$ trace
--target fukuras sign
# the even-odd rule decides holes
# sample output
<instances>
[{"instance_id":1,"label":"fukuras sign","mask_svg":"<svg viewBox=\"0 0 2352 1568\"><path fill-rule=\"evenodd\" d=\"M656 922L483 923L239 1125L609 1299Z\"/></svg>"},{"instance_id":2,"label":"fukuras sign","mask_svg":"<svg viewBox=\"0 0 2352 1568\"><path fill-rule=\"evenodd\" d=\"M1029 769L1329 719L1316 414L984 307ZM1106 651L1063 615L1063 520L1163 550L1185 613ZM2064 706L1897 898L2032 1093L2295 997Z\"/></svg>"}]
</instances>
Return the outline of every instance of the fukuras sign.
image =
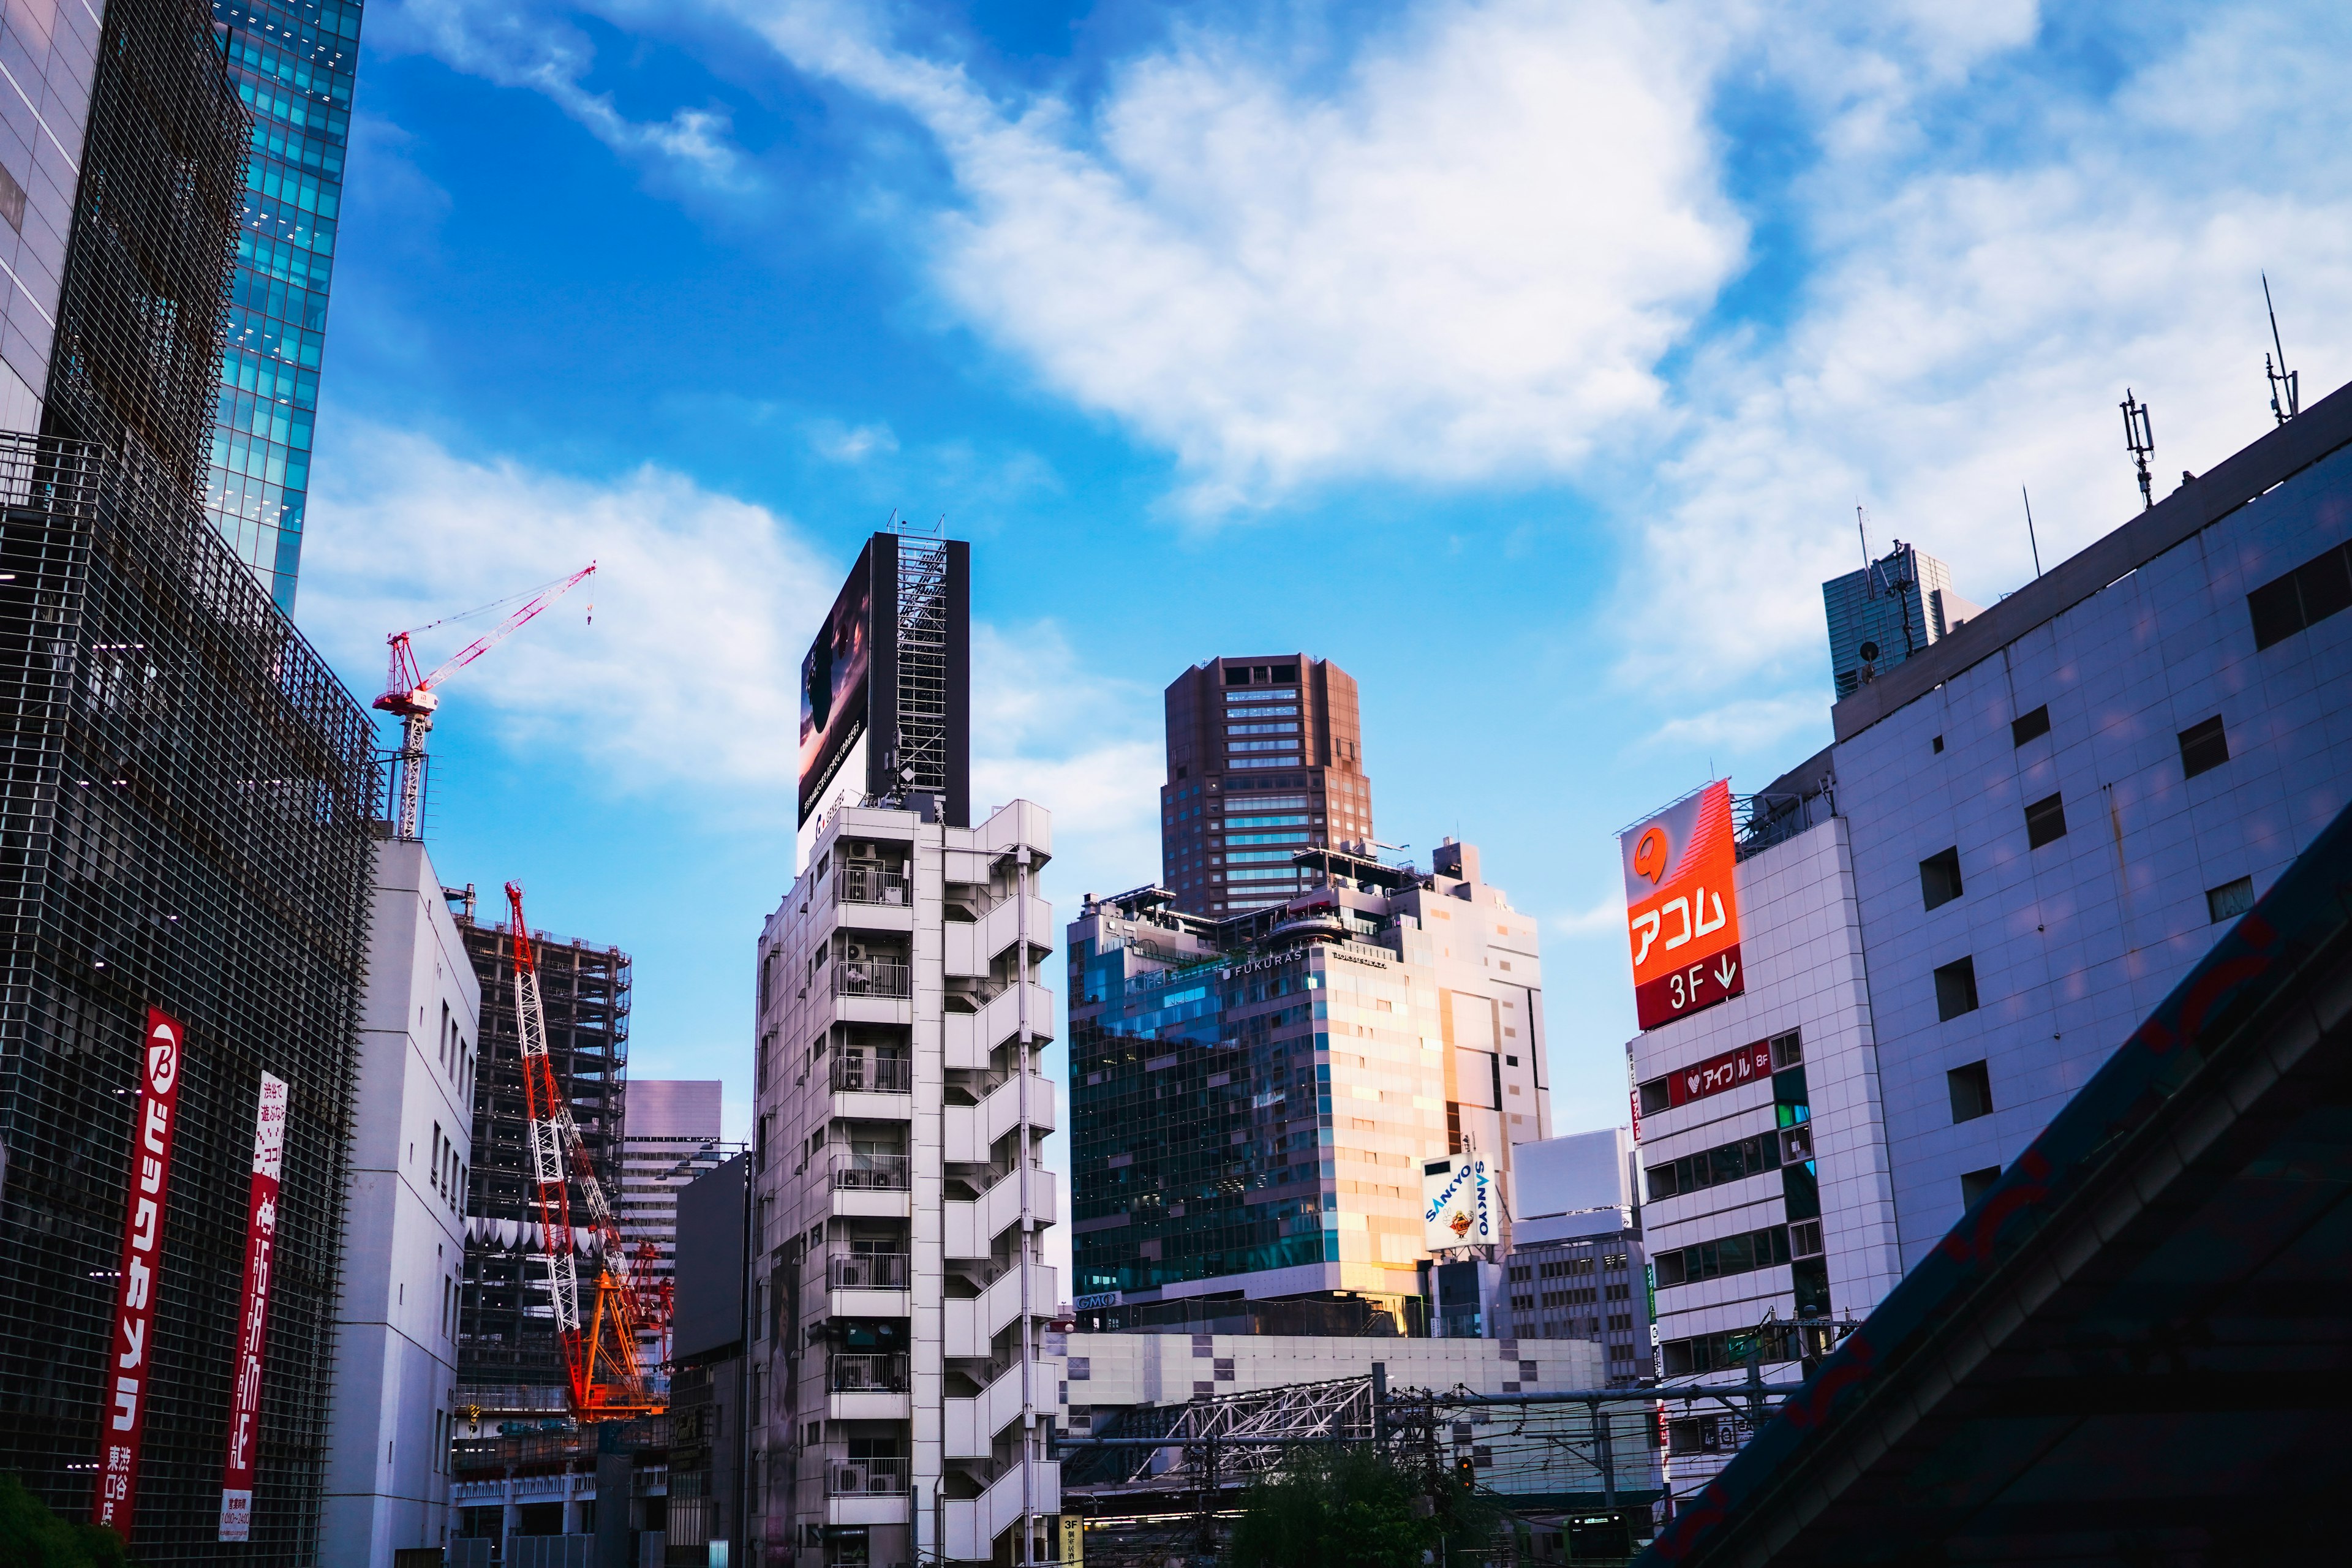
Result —
<instances>
[{"instance_id":1,"label":"fukuras sign","mask_svg":"<svg viewBox=\"0 0 2352 1568\"><path fill-rule=\"evenodd\" d=\"M1432 1253L1465 1247L1491 1245L1496 1242L1491 1172L1484 1159L1466 1153L1424 1163L1424 1247Z\"/></svg>"},{"instance_id":2,"label":"fukuras sign","mask_svg":"<svg viewBox=\"0 0 2352 1568\"><path fill-rule=\"evenodd\" d=\"M1639 1027L1645 1030L1744 993L1734 879L1736 857L1728 781L1717 781L1620 836Z\"/></svg>"},{"instance_id":3,"label":"fukuras sign","mask_svg":"<svg viewBox=\"0 0 2352 1568\"><path fill-rule=\"evenodd\" d=\"M218 1533L221 1542L249 1541L268 1307L275 1258L275 1236L288 1105L288 1084L266 1072L260 1080L240 1312L233 1373L232 1396Z\"/></svg>"},{"instance_id":4,"label":"fukuras sign","mask_svg":"<svg viewBox=\"0 0 2352 1568\"><path fill-rule=\"evenodd\" d=\"M133 1119L129 1192L110 1352L106 1370L93 1521L130 1538L134 1516L139 1462L151 1377L157 1289L184 1044L184 1026L167 1014L149 1008Z\"/></svg>"}]
</instances>

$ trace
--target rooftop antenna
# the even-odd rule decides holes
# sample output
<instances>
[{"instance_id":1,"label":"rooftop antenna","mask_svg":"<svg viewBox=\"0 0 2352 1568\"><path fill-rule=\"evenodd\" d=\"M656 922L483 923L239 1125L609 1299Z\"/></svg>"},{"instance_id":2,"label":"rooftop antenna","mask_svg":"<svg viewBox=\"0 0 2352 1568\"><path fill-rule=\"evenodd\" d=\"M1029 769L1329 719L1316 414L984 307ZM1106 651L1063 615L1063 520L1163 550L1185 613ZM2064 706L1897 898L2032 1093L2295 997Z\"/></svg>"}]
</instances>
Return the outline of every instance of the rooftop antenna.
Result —
<instances>
[{"instance_id":1,"label":"rooftop antenna","mask_svg":"<svg viewBox=\"0 0 2352 1568\"><path fill-rule=\"evenodd\" d=\"M2274 363L2273 356L2265 355L2265 374L2271 387L2271 405L2277 424L2283 426L2299 413L2299 373L2287 370L2274 310L2264 270L2261 277L2276 353Z\"/></svg>"},{"instance_id":2,"label":"rooftop antenna","mask_svg":"<svg viewBox=\"0 0 2352 1568\"><path fill-rule=\"evenodd\" d=\"M1856 500L1857 529L1861 545L1866 584L1866 591L1872 598L1875 596L1875 577L1866 535L1866 521L1863 504Z\"/></svg>"},{"instance_id":3,"label":"rooftop antenna","mask_svg":"<svg viewBox=\"0 0 2352 1568\"><path fill-rule=\"evenodd\" d=\"M2031 511L2030 494L2022 484L2020 490L2024 500L2025 515L2029 530L2029 541L2032 547L2037 578L2042 574L2038 552L2038 542Z\"/></svg>"},{"instance_id":4,"label":"rooftop antenna","mask_svg":"<svg viewBox=\"0 0 2352 1568\"><path fill-rule=\"evenodd\" d=\"M2151 423L2147 407L2137 400L2129 387L2121 405L2126 434L2127 448L2134 458L2145 510L2153 509L2150 462L2154 449Z\"/></svg>"}]
</instances>

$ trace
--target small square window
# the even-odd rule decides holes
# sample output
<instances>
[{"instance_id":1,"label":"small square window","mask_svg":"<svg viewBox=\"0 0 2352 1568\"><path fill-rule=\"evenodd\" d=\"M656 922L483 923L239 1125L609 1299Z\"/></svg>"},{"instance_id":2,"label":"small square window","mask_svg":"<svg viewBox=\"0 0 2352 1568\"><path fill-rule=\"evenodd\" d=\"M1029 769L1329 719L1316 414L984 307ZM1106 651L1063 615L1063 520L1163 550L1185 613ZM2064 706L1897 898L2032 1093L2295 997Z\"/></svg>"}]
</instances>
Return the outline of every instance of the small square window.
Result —
<instances>
[{"instance_id":1,"label":"small square window","mask_svg":"<svg viewBox=\"0 0 2352 1568\"><path fill-rule=\"evenodd\" d=\"M2178 740L2185 777L2191 778L2219 766L2229 760L2230 754L2222 720L2217 715L2179 733Z\"/></svg>"},{"instance_id":2,"label":"small square window","mask_svg":"<svg viewBox=\"0 0 2352 1568\"><path fill-rule=\"evenodd\" d=\"M1656 1114L1669 1109L1671 1102L1668 1079L1661 1078L1641 1084L1638 1090L1641 1111L1643 1115Z\"/></svg>"},{"instance_id":3,"label":"small square window","mask_svg":"<svg viewBox=\"0 0 2352 1568\"><path fill-rule=\"evenodd\" d=\"M1519 1065L1519 1058L1516 1056L1507 1055L1505 1058L1506 1065L1513 1067Z\"/></svg>"},{"instance_id":4,"label":"small square window","mask_svg":"<svg viewBox=\"0 0 2352 1568\"><path fill-rule=\"evenodd\" d=\"M1800 1065L1803 1060L1801 1031L1790 1031L1772 1037L1769 1040L1772 1068L1777 1071Z\"/></svg>"},{"instance_id":5,"label":"small square window","mask_svg":"<svg viewBox=\"0 0 2352 1568\"><path fill-rule=\"evenodd\" d=\"M1959 897L1963 889L1958 854L1955 846L1918 862L1924 908L1931 910Z\"/></svg>"},{"instance_id":6,"label":"small square window","mask_svg":"<svg viewBox=\"0 0 2352 1568\"><path fill-rule=\"evenodd\" d=\"M1993 1109L1987 1062L1981 1060L1947 1071L1952 1121L1959 1123L1990 1114Z\"/></svg>"},{"instance_id":7,"label":"small square window","mask_svg":"<svg viewBox=\"0 0 2352 1568\"><path fill-rule=\"evenodd\" d=\"M1945 741L1943 736L1939 734L1932 738L1932 752L1940 754L1945 749Z\"/></svg>"},{"instance_id":8,"label":"small square window","mask_svg":"<svg viewBox=\"0 0 2352 1568\"><path fill-rule=\"evenodd\" d=\"M2020 747L2031 741L2050 732L2051 723L2046 703L2015 719L2011 723L2013 747Z\"/></svg>"},{"instance_id":9,"label":"small square window","mask_svg":"<svg viewBox=\"0 0 2352 1568\"><path fill-rule=\"evenodd\" d=\"M2067 829L2061 795L2054 795L2027 805L2024 812L2029 847L2039 847L2065 836Z\"/></svg>"},{"instance_id":10,"label":"small square window","mask_svg":"<svg viewBox=\"0 0 2352 1568\"><path fill-rule=\"evenodd\" d=\"M1995 1165L1966 1173L1961 1177L1964 1208L1973 1208L1979 1199L1995 1184L2001 1173L2001 1167Z\"/></svg>"},{"instance_id":11,"label":"small square window","mask_svg":"<svg viewBox=\"0 0 2352 1568\"><path fill-rule=\"evenodd\" d=\"M2251 877L2242 877L2207 891L2210 918L2214 923L2239 919L2253 907L2254 897Z\"/></svg>"},{"instance_id":12,"label":"small square window","mask_svg":"<svg viewBox=\"0 0 2352 1568\"><path fill-rule=\"evenodd\" d=\"M1939 1021L1947 1021L1977 1009L1979 1005L1972 955L1936 968L1934 975Z\"/></svg>"}]
</instances>

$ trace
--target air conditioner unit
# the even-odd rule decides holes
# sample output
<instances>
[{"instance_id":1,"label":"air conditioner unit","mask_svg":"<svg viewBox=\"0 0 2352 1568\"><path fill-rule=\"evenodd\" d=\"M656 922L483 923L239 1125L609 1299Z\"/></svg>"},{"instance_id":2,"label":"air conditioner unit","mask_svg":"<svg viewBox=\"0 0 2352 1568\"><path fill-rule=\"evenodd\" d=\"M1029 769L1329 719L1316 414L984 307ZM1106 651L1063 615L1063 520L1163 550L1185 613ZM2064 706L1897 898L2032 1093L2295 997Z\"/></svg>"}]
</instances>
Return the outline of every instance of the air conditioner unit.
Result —
<instances>
[{"instance_id":1,"label":"air conditioner unit","mask_svg":"<svg viewBox=\"0 0 2352 1568\"><path fill-rule=\"evenodd\" d=\"M861 944L855 942L846 943L845 952L846 957L851 960L861 960L866 956L865 952Z\"/></svg>"},{"instance_id":2,"label":"air conditioner unit","mask_svg":"<svg viewBox=\"0 0 2352 1568\"><path fill-rule=\"evenodd\" d=\"M866 1471L862 1467L851 1466L841 1466L836 1468L836 1490L845 1494L862 1494L867 1490Z\"/></svg>"}]
</instances>

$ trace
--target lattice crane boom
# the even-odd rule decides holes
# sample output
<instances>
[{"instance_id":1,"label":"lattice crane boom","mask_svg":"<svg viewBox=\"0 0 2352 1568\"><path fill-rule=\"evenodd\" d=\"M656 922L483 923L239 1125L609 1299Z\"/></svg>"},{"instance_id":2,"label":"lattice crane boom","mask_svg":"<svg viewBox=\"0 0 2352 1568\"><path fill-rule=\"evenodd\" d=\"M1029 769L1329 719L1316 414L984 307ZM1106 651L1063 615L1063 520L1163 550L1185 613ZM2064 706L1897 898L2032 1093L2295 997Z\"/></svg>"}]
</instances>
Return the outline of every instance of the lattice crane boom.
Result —
<instances>
[{"instance_id":1,"label":"lattice crane boom","mask_svg":"<svg viewBox=\"0 0 2352 1568\"><path fill-rule=\"evenodd\" d=\"M630 1259L553 1070L548 1047L535 960L519 883L509 882L518 1031L526 1100L530 1173L543 1244L542 1258L558 1337L564 1355L572 1411L579 1420L589 1421L652 1413L665 1406L648 1389L637 1351L637 1292L632 1281ZM581 1228L594 1241L596 1278L583 1300L574 1237ZM576 1184L584 1214L585 1226L574 1226L571 1194Z\"/></svg>"},{"instance_id":2,"label":"lattice crane boom","mask_svg":"<svg viewBox=\"0 0 2352 1568\"><path fill-rule=\"evenodd\" d=\"M442 622L389 635L389 664L386 689L371 706L400 717L403 722L400 782L395 807L397 837L414 840L419 834L425 743L439 700L438 687L446 678L478 658L597 570L594 561L566 578L534 592L494 626L441 663L428 674L420 674L411 642L413 636Z\"/></svg>"}]
</instances>

